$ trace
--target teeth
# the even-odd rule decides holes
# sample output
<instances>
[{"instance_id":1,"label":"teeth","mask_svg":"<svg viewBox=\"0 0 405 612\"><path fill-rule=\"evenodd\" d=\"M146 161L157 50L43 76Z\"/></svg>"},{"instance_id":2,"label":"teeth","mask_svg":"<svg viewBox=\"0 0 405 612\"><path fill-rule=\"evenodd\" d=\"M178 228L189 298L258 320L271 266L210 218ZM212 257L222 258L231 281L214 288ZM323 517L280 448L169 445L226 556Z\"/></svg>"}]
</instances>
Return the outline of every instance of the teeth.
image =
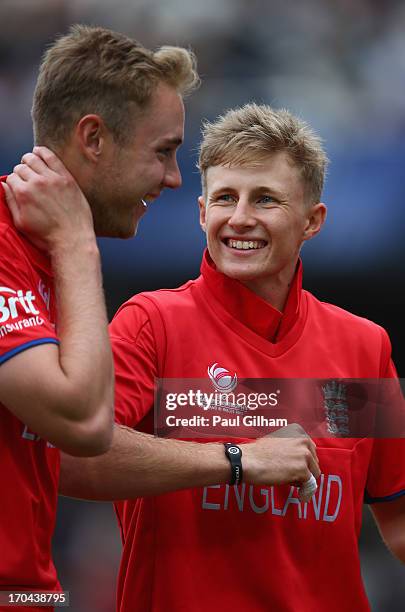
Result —
<instances>
[{"instance_id":1,"label":"teeth","mask_svg":"<svg viewBox=\"0 0 405 612\"><path fill-rule=\"evenodd\" d=\"M264 247L266 243L263 241L245 241L229 239L227 241L227 245L232 248L242 250L259 249Z\"/></svg>"}]
</instances>

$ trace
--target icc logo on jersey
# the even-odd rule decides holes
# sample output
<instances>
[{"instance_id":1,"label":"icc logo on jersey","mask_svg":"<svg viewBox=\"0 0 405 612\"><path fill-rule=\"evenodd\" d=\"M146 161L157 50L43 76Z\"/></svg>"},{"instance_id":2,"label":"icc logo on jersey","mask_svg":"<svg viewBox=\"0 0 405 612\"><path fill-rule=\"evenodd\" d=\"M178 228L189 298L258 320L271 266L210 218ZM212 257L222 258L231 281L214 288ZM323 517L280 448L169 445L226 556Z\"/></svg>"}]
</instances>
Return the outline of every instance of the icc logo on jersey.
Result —
<instances>
[{"instance_id":1,"label":"icc logo on jersey","mask_svg":"<svg viewBox=\"0 0 405 612\"><path fill-rule=\"evenodd\" d=\"M229 393L234 390L237 385L238 380L236 372L232 375L230 371L222 367L218 366L218 363L215 363L208 367L208 374L211 381L215 389L221 392L225 393Z\"/></svg>"}]
</instances>

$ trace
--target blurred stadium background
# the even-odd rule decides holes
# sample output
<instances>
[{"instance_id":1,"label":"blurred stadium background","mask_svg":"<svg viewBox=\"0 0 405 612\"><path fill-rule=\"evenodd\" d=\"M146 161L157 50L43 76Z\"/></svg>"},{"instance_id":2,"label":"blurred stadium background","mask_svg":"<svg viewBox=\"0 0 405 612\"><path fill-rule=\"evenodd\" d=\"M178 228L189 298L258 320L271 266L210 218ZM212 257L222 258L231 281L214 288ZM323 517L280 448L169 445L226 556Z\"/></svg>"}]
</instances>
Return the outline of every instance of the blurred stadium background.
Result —
<instances>
[{"instance_id":1,"label":"blurred stadium background","mask_svg":"<svg viewBox=\"0 0 405 612\"><path fill-rule=\"evenodd\" d=\"M101 240L107 299L110 315L134 292L162 287L173 287L198 274L204 236L199 231L196 200L199 193L199 178L195 166L201 118L213 118L227 108L253 100L287 107L309 122L324 138L331 163L324 199L329 207L328 221L322 235L304 249L305 286L317 296L378 322L389 331L399 374L405 376L404 327L402 323L404 307L405 221L403 168L405 164L405 4L398 0L203 0L0 0L0 161L1 173L7 173L32 146L30 107L39 59L46 45L75 22L106 26L127 33L152 48L164 44L178 44L193 48L198 57L203 84L199 92L187 101L186 141L178 157L183 176L183 187L178 192L166 193L154 203L141 224L139 237L128 242ZM61 499L55 543L55 556L64 588L70 590L73 612L112 612L120 543L111 506ZM387 553L366 510L361 542L362 568L373 610L380 612L398 612L405 609L404 568Z\"/></svg>"}]
</instances>

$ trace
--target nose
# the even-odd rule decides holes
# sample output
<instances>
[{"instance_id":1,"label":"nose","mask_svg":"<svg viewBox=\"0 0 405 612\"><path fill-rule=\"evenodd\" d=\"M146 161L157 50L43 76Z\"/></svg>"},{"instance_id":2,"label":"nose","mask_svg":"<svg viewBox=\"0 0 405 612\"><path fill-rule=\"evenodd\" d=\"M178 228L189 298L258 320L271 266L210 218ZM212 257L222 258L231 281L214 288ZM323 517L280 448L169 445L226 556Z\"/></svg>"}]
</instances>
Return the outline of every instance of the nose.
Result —
<instances>
[{"instance_id":1,"label":"nose","mask_svg":"<svg viewBox=\"0 0 405 612\"><path fill-rule=\"evenodd\" d=\"M254 211L248 201L240 199L233 210L232 214L228 221L228 225L234 229L240 231L246 228L251 228L255 226L257 222L254 216Z\"/></svg>"},{"instance_id":2,"label":"nose","mask_svg":"<svg viewBox=\"0 0 405 612\"><path fill-rule=\"evenodd\" d=\"M164 186L168 188L175 189L180 187L182 183L182 179L179 167L178 166L177 159L173 159L168 167L167 167L164 179Z\"/></svg>"}]
</instances>

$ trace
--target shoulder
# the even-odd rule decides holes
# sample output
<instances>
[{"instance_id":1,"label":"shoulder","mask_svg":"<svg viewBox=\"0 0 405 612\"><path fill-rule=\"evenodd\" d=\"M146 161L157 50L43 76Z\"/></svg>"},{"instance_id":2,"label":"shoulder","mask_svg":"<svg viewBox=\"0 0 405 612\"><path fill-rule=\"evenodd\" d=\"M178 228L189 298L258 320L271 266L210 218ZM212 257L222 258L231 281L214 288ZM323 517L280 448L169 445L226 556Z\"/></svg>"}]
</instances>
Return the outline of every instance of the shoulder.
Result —
<instances>
[{"instance_id":1,"label":"shoulder","mask_svg":"<svg viewBox=\"0 0 405 612\"><path fill-rule=\"evenodd\" d=\"M157 318L162 318L172 312L177 316L193 303L192 291L192 287L195 281L189 281L176 289L164 289L148 292L144 292L134 295L119 308L110 325L110 334L116 336L135 339L135 338L143 328L148 327Z\"/></svg>"},{"instance_id":2,"label":"shoulder","mask_svg":"<svg viewBox=\"0 0 405 612\"><path fill-rule=\"evenodd\" d=\"M18 242L18 236L17 231L14 225L8 208L5 199L5 195L4 190L2 184L2 179L5 177L0 177L0 241L2 242L7 241ZM3 251L2 247L1 254Z\"/></svg>"},{"instance_id":3,"label":"shoulder","mask_svg":"<svg viewBox=\"0 0 405 612\"><path fill-rule=\"evenodd\" d=\"M29 259L23 239L14 228L0 221L0 280L3 282L7 280L32 281L33 266Z\"/></svg>"},{"instance_id":4,"label":"shoulder","mask_svg":"<svg viewBox=\"0 0 405 612\"><path fill-rule=\"evenodd\" d=\"M379 335L386 333L384 329L376 323L364 317L355 314L336 305L321 301L310 293L306 291L306 293L311 314L323 319L331 324L354 331L372 333Z\"/></svg>"},{"instance_id":5,"label":"shoulder","mask_svg":"<svg viewBox=\"0 0 405 612\"><path fill-rule=\"evenodd\" d=\"M326 302L322 302L310 293L305 291L308 300L309 314L313 323L319 327L325 329L331 334L341 334L352 339L352 341L358 340L370 342L378 342L390 347L390 341L387 333L384 328L369 319L357 315L342 308Z\"/></svg>"},{"instance_id":6,"label":"shoulder","mask_svg":"<svg viewBox=\"0 0 405 612\"><path fill-rule=\"evenodd\" d=\"M195 284L196 280L190 280L179 287L172 289L161 289L154 291L141 293L134 296L125 304L129 306L134 305L148 309L150 304L154 304L157 309L165 309L175 307L179 307L190 304L193 300L192 290Z\"/></svg>"},{"instance_id":7,"label":"shoulder","mask_svg":"<svg viewBox=\"0 0 405 612\"><path fill-rule=\"evenodd\" d=\"M15 267L18 263L29 265L29 260L26 251L26 245L27 243L22 234L18 232L13 223L10 215L4 201L0 196L0 258L4 261L9 261L11 265Z\"/></svg>"},{"instance_id":8,"label":"shoulder","mask_svg":"<svg viewBox=\"0 0 405 612\"><path fill-rule=\"evenodd\" d=\"M32 242L22 232L18 231L14 224L7 207L0 197L0 274L2 280L14 278L18 279L18 284L20 289L25 288L20 284L28 285L32 284L37 288L39 284L46 287L51 287L53 284L52 279L53 275L51 261L49 253L41 249Z\"/></svg>"},{"instance_id":9,"label":"shoulder","mask_svg":"<svg viewBox=\"0 0 405 612\"><path fill-rule=\"evenodd\" d=\"M156 310L161 312L186 307L194 303L193 290L195 283L194 279L175 289L164 289L148 292L143 292L135 295L122 305L117 312L115 317L121 316L130 317L147 317Z\"/></svg>"}]
</instances>

